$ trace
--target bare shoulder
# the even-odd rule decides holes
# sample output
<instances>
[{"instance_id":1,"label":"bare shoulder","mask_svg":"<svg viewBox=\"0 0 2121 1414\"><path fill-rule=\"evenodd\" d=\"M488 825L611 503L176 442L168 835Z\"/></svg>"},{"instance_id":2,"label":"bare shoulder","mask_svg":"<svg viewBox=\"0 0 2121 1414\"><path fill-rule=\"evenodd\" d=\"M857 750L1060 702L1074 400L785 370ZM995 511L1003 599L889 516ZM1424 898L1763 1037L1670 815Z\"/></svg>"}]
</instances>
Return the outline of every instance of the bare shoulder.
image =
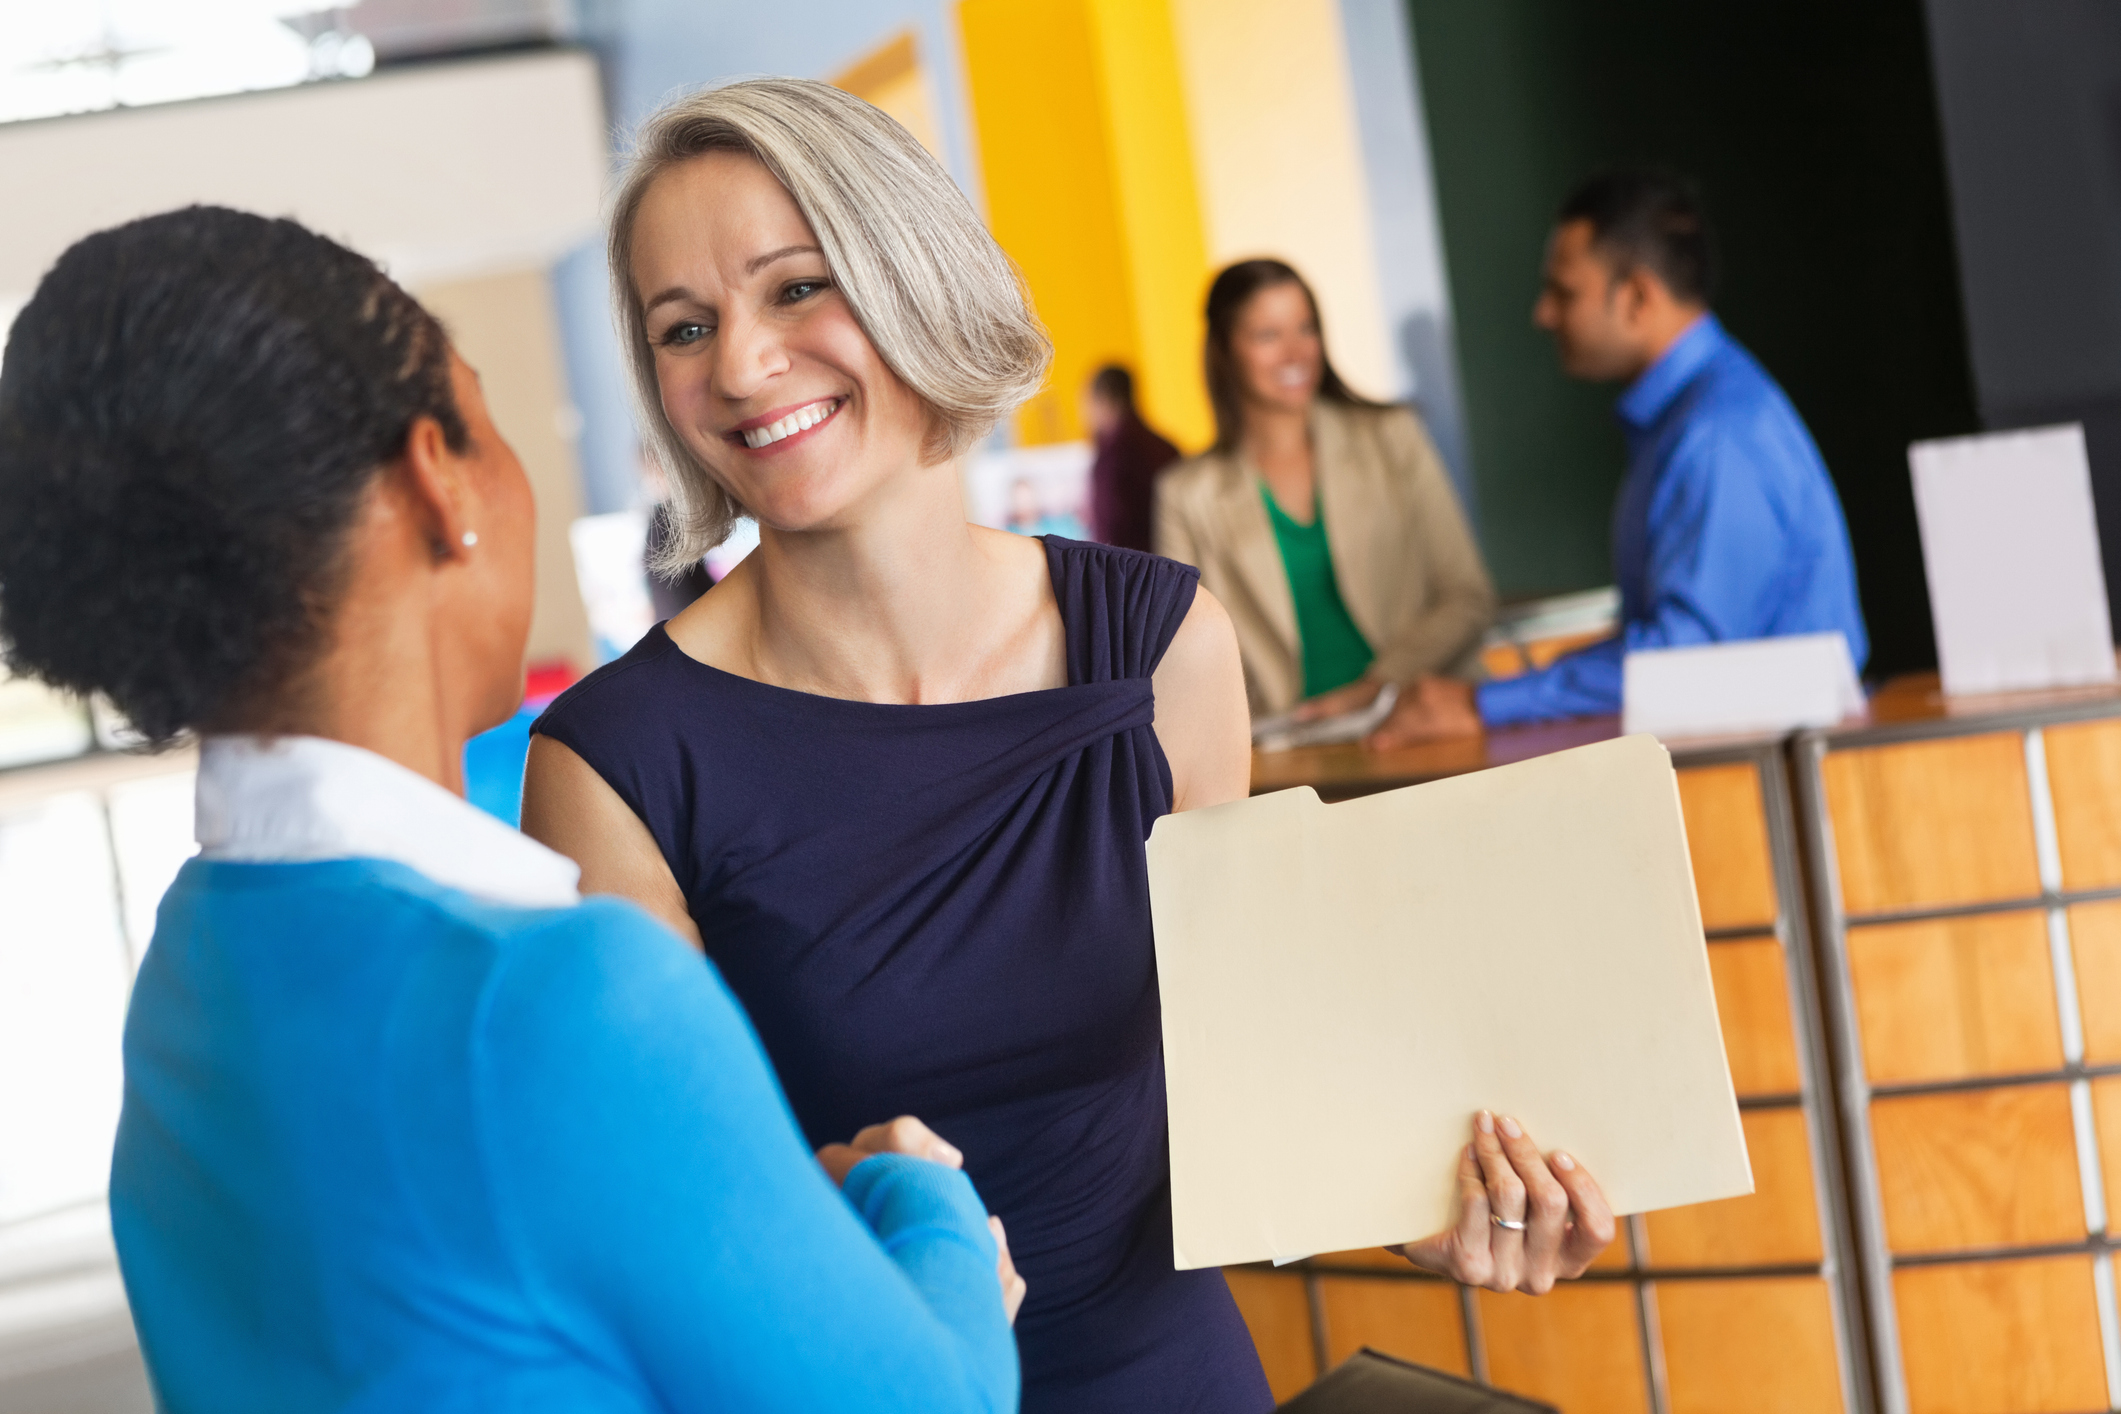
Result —
<instances>
[{"instance_id":1,"label":"bare shoulder","mask_svg":"<svg viewBox=\"0 0 2121 1414\"><path fill-rule=\"evenodd\" d=\"M523 833L573 860L582 870L581 889L584 894L613 894L631 899L697 948L701 938L672 872L648 828L605 779L573 749L541 733L532 737L526 764L521 825Z\"/></svg>"},{"instance_id":2,"label":"bare shoulder","mask_svg":"<svg viewBox=\"0 0 2121 1414\"><path fill-rule=\"evenodd\" d=\"M1156 701L1155 730L1172 769L1174 812L1240 798L1249 791L1250 751L1249 717L1237 642L1228 613L1211 592L1197 589L1192 605L1152 677Z\"/></svg>"}]
</instances>

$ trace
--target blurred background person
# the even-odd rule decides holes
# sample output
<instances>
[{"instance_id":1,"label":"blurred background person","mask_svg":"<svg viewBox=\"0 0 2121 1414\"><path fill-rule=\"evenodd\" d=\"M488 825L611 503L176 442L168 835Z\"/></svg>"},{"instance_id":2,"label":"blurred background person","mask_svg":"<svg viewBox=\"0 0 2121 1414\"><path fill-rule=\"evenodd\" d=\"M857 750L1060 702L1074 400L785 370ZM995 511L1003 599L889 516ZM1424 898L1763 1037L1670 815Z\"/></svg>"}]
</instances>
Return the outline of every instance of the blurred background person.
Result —
<instances>
[{"instance_id":1,"label":"blurred background person","mask_svg":"<svg viewBox=\"0 0 2121 1414\"><path fill-rule=\"evenodd\" d=\"M201 848L165 897L125 1022L123 1113L110 1172L110 1220L159 1409L415 1409L479 1405L603 1410L1015 1409L1018 1369L1006 1306L1019 1292L977 1196L950 1147L908 1120L811 1154L738 1003L717 974L636 907L578 896L575 865L462 799L463 743L516 709L532 603L535 514L528 478L438 321L368 260L289 221L194 206L89 236L62 255L13 326L0 391L0 631L11 666L76 693L104 692L151 743L201 735L196 825Z\"/></svg>"},{"instance_id":2,"label":"blurred background person","mask_svg":"<svg viewBox=\"0 0 2121 1414\"><path fill-rule=\"evenodd\" d=\"M1156 476L1180 457L1177 447L1147 424L1136 407L1134 378L1129 368L1109 363L1096 371L1084 394L1084 422L1092 433L1095 452L1089 479L1090 535L1101 543L1147 552L1152 550L1153 499Z\"/></svg>"},{"instance_id":3,"label":"blurred background person","mask_svg":"<svg viewBox=\"0 0 2121 1414\"><path fill-rule=\"evenodd\" d=\"M1205 373L1217 430L1213 448L1170 469L1157 483L1155 533L1157 552L1199 567L1203 584L1225 604L1238 633L1250 706L1255 718L1301 705L1305 717L1329 716L1369 706L1385 683L1409 683L1430 674L1474 675L1480 643L1495 614L1496 596L1456 495L1420 418L1405 407L1370 402L1351 391L1330 364L1312 291L1293 268L1279 260L1257 259L1228 266L1212 283L1206 306Z\"/></svg>"},{"instance_id":4,"label":"blurred background person","mask_svg":"<svg viewBox=\"0 0 2121 1414\"><path fill-rule=\"evenodd\" d=\"M1633 650L1830 631L1842 632L1859 672L1870 651L1849 538L1838 494L1804 422L1772 376L1724 329L1709 307L1715 273L1714 236L1691 182L1661 169L1621 169L1591 177L1568 194L1551 232L1534 322L1553 337L1565 373L1586 381L1627 383L1615 411L1626 433L1629 461L1613 518L1613 561L1621 599L1621 632L1525 675L1480 686L1440 679L1421 683L1371 739L1381 746L1523 722L1620 711L1624 657Z\"/></svg>"},{"instance_id":5,"label":"blurred background person","mask_svg":"<svg viewBox=\"0 0 2121 1414\"><path fill-rule=\"evenodd\" d=\"M1071 539L1085 539L1085 527L1075 515L1050 508L1037 480L1030 476L1019 476L1010 484L1006 529L1023 536L1056 535Z\"/></svg>"}]
</instances>

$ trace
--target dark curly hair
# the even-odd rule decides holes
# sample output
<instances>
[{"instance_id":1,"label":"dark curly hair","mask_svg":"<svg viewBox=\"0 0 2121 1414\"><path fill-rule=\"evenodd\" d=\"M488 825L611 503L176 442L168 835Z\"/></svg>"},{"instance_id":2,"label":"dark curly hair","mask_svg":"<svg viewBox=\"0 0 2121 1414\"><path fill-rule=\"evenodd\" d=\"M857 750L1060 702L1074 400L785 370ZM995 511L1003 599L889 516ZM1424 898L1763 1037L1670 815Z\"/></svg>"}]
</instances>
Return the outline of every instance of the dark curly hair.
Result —
<instances>
[{"instance_id":1,"label":"dark curly hair","mask_svg":"<svg viewBox=\"0 0 2121 1414\"><path fill-rule=\"evenodd\" d=\"M403 450L415 418L432 417L457 451L469 442L453 393L448 340L437 320L369 260L294 223L221 208L186 207L83 238L62 255L13 324L0 370L0 644L11 667L71 693L103 693L151 743L164 744L187 730L244 729L270 714L277 694L313 661L342 583L347 530L379 469Z\"/></svg>"},{"instance_id":2,"label":"dark curly hair","mask_svg":"<svg viewBox=\"0 0 2121 1414\"><path fill-rule=\"evenodd\" d=\"M1253 296L1268 288L1292 283L1304 292L1320 335L1322 371L1317 396L1351 407L1380 408L1391 406L1356 394L1340 376L1323 348L1324 326L1314 291L1294 268L1278 259L1262 258L1237 262L1223 269L1212 282L1205 305L1204 375L1216 424L1215 452L1235 452L1242 434L1242 384L1232 348L1237 321Z\"/></svg>"}]
</instances>

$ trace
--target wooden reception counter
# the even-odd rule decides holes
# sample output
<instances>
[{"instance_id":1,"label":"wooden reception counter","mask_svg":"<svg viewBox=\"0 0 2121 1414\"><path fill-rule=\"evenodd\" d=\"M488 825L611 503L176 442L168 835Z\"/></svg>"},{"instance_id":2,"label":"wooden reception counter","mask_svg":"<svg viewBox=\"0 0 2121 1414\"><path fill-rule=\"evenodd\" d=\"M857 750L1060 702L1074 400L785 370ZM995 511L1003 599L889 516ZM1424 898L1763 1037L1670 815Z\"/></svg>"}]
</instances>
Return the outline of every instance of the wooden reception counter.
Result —
<instances>
[{"instance_id":1,"label":"wooden reception counter","mask_svg":"<svg viewBox=\"0 0 2121 1414\"><path fill-rule=\"evenodd\" d=\"M1891 1414L2109 1410L2121 1406L2121 1323L2117 1323L2109 1216L2121 1194L2121 694L2109 689L1951 702L1930 678L1896 682L1874 700L1869 724L1801 736L1790 749L1806 838L1823 982L1880 1407Z\"/></svg>"},{"instance_id":2,"label":"wooden reception counter","mask_svg":"<svg viewBox=\"0 0 2121 1414\"><path fill-rule=\"evenodd\" d=\"M1464 1291L1375 1251L1228 1272L1278 1395L1285 1397L1364 1344L1552 1402L1569 1414L1717 1414L1778 1410L1897 1414L2076 1414L2121 1408L2121 1349L2106 1213L2121 1203L2121 808L2121 691L1948 701L1929 677L1888 684L1863 722L1795 737L1672 744L1718 1002L1756 1179L1754 1196L1636 1218L1590 1275L1541 1299ZM1494 766L1614 736L1618 724L1601 718L1385 753L1326 746L1256 756L1255 793L1308 784L1330 801Z\"/></svg>"},{"instance_id":3,"label":"wooden reception counter","mask_svg":"<svg viewBox=\"0 0 2121 1414\"><path fill-rule=\"evenodd\" d=\"M1854 1287L1837 1287L1834 1274L1849 1271L1823 1050L1811 970L1797 835L1780 740L1753 738L1674 750L1715 985L1757 1185L1755 1196L1635 1218L1589 1276L1541 1298L1461 1290L1379 1250L1323 1256L1295 1267L1238 1269L1227 1273L1281 1398L1365 1345L1555 1403L1568 1414L1648 1414L1670 1410L1834 1410L1849 1402L1861 1359L1845 1346ZM1495 766L1616 736L1611 718L1500 732L1478 739L1372 754L1353 746L1307 748L1255 756L1254 793L1308 784L1329 801Z\"/></svg>"}]
</instances>

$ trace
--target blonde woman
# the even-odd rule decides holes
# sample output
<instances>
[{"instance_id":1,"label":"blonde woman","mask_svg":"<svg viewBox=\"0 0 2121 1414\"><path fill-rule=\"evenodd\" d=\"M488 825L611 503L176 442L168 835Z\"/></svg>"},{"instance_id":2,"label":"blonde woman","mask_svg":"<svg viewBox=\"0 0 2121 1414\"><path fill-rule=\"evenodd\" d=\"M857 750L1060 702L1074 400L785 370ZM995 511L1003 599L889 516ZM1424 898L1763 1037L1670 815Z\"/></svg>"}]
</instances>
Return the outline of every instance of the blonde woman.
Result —
<instances>
[{"instance_id":1,"label":"blonde woman","mask_svg":"<svg viewBox=\"0 0 2121 1414\"><path fill-rule=\"evenodd\" d=\"M616 203L610 251L642 416L674 490L673 566L713 545L739 510L758 519L760 547L708 594L559 700L540 723L527 770L525 828L582 863L586 889L628 894L703 948L747 1007L805 1129L819 1137L916 1110L950 1141L1006 1230L1031 1292L1016 1325L1028 1411L1266 1410L1272 1403L1244 1327L1219 1273L1173 1270L1160 1031L1143 841L1158 815L1242 797L1248 785L1247 716L1229 619L1184 566L1128 550L985 531L964 520L957 459L1038 385L1049 356L1011 267L940 167L896 123L824 84L775 79L739 83L681 100L648 122ZM1551 1169L1526 1137L1489 1128L1468 1155L1466 1220L1415 1255L1473 1281L1539 1285L1585 1264L1613 1229L1581 1168Z\"/></svg>"},{"instance_id":2,"label":"blonde woman","mask_svg":"<svg viewBox=\"0 0 2121 1414\"><path fill-rule=\"evenodd\" d=\"M1474 673L1478 646L1495 613L1495 593L1439 459L1420 421L1406 408L1372 403L1349 390L1327 357L1314 295L1293 267L1260 258L1231 265L1212 284L1206 306L1205 371L1218 432L1212 449L1173 468L1158 483L1155 535L1158 552L1195 566L1234 619L1253 713L1325 716L1369 706L1386 683L1407 685L1410 709L1429 675Z\"/></svg>"}]
</instances>

